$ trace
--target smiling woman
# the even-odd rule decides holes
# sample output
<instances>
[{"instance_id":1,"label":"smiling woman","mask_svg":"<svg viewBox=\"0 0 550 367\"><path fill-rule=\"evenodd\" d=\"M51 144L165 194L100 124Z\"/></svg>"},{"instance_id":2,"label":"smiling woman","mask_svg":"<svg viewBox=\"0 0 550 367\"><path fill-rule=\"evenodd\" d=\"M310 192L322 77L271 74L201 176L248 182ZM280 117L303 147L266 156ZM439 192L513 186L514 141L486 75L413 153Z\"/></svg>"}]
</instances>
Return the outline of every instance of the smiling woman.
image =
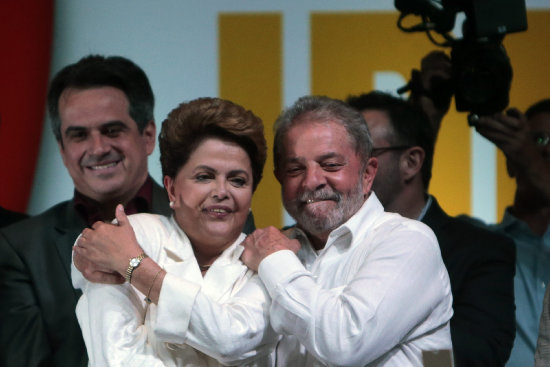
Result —
<instances>
[{"instance_id":1,"label":"smiling woman","mask_svg":"<svg viewBox=\"0 0 550 367\"><path fill-rule=\"evenodd\" d=\"M252 194L261 178L266 156L266 147L261 120L251 112L231 102L214 98L203 98L182 104L172 111L164 122L159 139L164 180L174 213L170 219L158 215L142 214L126 217L122 205L117 208L117 224L96 223L93 228L84 230L75 247L73 282L84 291L76 309L92 366L110 365L114 361L123 361L128 365L209 366L245 362L250 365L269 365L268 356L274 345L275 337L268 320L269 297L256 275L241 262L243 230L249 211ZM124 279L128 282L118 286L93 282L115 282Z\"/></svg>"}]
</instances>

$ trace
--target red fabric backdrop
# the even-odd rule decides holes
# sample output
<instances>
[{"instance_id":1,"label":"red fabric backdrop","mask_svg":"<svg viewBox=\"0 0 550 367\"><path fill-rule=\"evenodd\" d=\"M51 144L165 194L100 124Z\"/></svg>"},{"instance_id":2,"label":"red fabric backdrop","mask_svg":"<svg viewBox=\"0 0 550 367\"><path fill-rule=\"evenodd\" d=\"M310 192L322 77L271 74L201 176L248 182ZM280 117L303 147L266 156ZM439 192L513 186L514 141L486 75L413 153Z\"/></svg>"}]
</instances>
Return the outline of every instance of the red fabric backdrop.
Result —
<instances>
[{"instance_id":1,"label":"red fabric backdrop","mask_svg":"<svg viewBox=\"0 0 550 367\"><path fill-rule=\"evenodd\" d=\"M29 2L14 0L1 0L0 5L0 177L0 206L13 210L24 212L28 203L38 156L44 118L46 96L50 65L54 10L54 0L44 0Z\"/></svg>"}]
</instances>

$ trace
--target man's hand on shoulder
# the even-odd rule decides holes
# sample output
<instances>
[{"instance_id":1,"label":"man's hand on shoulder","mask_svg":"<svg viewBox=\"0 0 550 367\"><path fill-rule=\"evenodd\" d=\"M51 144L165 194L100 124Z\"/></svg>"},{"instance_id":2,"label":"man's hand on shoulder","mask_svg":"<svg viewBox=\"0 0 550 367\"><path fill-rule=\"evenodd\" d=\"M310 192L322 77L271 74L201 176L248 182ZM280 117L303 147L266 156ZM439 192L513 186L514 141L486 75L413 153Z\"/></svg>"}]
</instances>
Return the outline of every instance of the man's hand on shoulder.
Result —
<instances>
[{"instance_id":1,"label":"man's hand on shoulder","mask_svg":"<svg viewBox=\"0 0 550 367\"><path fill-rule=\"evenodd\" d=\"M260 263L264 258L275 252L283 250L290 250L297 254L300 248L300 244L298 240L290 239L285 236L280 230L271 226L266 228L256 230L245 239L241 244L245 248L241 256L241 260L252 270L257 271Z\"/></svg>"}]
</instances>

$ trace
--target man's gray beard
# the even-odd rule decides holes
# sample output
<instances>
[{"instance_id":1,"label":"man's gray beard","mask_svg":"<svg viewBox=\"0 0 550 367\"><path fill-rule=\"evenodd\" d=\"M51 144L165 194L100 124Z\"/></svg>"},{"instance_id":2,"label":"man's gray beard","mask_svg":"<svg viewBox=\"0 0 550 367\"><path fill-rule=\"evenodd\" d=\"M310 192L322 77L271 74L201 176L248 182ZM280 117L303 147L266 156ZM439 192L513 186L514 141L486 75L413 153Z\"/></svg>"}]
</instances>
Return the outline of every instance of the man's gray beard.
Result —
<instances>
[{"instance_id":1,"label":"man's gray beard","mask_svg":"<svg viewBox=\"0 0 550 367\"><path fill-rule=\"evenodd\" d=\"M296 221L298 226L306 232L314 235L328 233L335 229L344 223L360 209L364 202L363 185L361 180L359 180L354 190L346 194L333 190L327 185L325 189L312 192L308 192L302 193L297 199L284 203L285 208L288 212ZM327 199L334 200L337 204L335 208L326 216L318 216L313 209L313 216L310 209L307 213L303 204L309 199L315 200L322 199Z\"/></svg>"}]
</instances>

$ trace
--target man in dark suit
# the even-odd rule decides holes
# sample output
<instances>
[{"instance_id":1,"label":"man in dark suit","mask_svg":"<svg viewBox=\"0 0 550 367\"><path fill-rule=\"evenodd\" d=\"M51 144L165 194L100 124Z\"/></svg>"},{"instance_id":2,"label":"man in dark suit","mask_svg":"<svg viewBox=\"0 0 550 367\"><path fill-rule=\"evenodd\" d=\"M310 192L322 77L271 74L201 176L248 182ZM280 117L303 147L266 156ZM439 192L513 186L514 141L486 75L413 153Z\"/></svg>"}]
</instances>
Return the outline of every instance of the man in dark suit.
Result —
<instances>
[{"instance_id":1,"label":"man in dark suit","mask_svg":"<svg viewBox=\"0 0 550 367\"><path fill-rule=\"evenodd\" d=\"M424 112L408 102L381 92L372 92L361 96L348 98L348 103L363 113L374 142L373 156L378 157L378 171L373 184L374 191L388 212L396 212L406 217L421 220L433 230L438 240L443 260L449 274L453 298L454 315L451 320L451 335L456 366L503 366L509 357L515 335L514 300L513 279L514 275L515 249L513 242L506 237L492 232L460 219L448 216L439 205L434 197L427 193L431 175L434 147L434 137L433 128Z\"/></svg>"},{"instance_id":2,"label":"man in dark suit","mask_svg":"<svg viewBox=\"0 0 550 367\"><path fill-rule=\"evenodd\" d=\"M2 228L0 232L0 366L87 366L86 351L74 310L81 292L73 289L70 276L72 246L82 229L99 220L108 221L113 220L116 204L123 203L128 213L150 212L168 215L170 211L165 191L149 177L147 159L155 147L156 131L153 114L154 98L149 82L144 72L130 60L120 57L88 56L60 71L51 82L48 94L48 107L53 129L65 165L74 183L75 191L72 199L58 204L39 215Z\"/></svg>"}]
</instances>

